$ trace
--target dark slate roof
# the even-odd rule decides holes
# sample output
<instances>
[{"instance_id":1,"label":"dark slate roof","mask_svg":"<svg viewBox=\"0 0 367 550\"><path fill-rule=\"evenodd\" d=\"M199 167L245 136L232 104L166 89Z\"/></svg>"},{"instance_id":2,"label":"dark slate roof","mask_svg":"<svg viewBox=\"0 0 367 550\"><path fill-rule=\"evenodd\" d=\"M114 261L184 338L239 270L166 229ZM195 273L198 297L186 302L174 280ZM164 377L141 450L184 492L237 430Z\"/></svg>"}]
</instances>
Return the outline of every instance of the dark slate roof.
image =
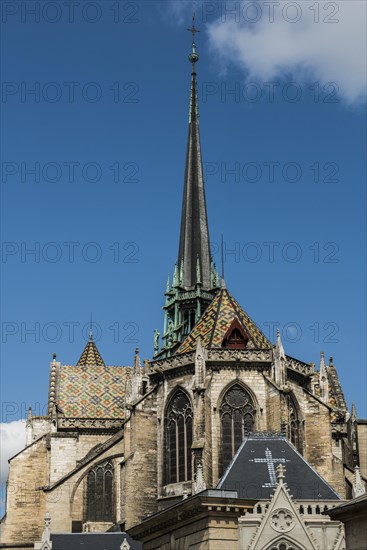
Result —
<instances>
[{"instance_id":1,"label":"dark slate roof","mask_svg":"<svg viewBox=\"0 0 367 550\"><path fill-rule=\"evenodd\" d=\"M119 550L126 537L127 541L130 545L131 550L142 550L142 544L133 540L128 534L120 532L119 533L112 532L108 533L83 533L61 534L51 534L52 550Z\"/></svg>"},{"instance_id":2,"label":"dark slate roof","mask_svg":"<svg viewBox=\"0 0 367 550\"><path fill-rule=\"evenodd\" d=\"M285 437L274 435L252 434L244 441L224 474L217 487L224 490L236 490L240 499L269 499L277 485L276 469L279 463L283 463L285 467L285 481L293 497L298 500L340 500L340 498L332 488L316 471L293 446Z\"/></svg>"}]
</instances>

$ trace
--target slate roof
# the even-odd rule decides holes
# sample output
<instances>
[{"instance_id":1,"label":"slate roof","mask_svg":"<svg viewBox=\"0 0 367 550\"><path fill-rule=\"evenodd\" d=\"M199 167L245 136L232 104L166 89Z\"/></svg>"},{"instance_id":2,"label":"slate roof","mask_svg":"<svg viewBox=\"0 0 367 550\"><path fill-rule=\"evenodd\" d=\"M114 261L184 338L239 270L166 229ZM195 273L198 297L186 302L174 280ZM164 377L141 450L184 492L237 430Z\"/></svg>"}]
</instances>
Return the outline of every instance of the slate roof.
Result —
<instances>
[{"instance_id":1,"label":"slate roof","mask_svg":"<svg viewBox=\"0 0 367 550\"><path fill-rule=\"evenodd\" d=\"M276 468L280 462L286 467L285 480L293 497L298 500L340 500L339 496L293 446L285 437L274 435L253 434L244 440L219 483L217 487L224 490L237 490L238 498L249 499L269 499L277 485Z\"/></svg>"},{"instance_id":2,"label":"slate roof","mask_svg":"<svg viewBox=\"0 0 367 550\"><path fill-rule=\"evenodd\" d=\"M126 383L132 374L132 368L123 366L107 366L103 365L88 366L61 366L58 373L56 388L56 400L58 406L67 418L101 418L108 419L123 418L123 413Z\"/></svg>"},{"instance_id":3,"label":"slate roof","mask_svg":"<svg viewBox=\"0 0 367 550\"><path fill-rule=\"evenodd\" d=\"M273 348L271 343L228 291L226 288L222 288L216 296L192 331L182 343L176 353L185 353L196 349L196 344L199 336L204 347L209 348L221 348L224 338L234 319L238 321L250 339L246 347L254 349L269 349Z\"/></svg>"},{"instance_id":4,"label":"slate roof","mask_svg":"<svg viewBox=\"0 0 367 550\"><path fill-rule=\"evenodd\" d=\"M52 550L120 550L120 546L124 543L125 538L130 545L130 550L142 550L142 544L132 539L128 534L119 532L119 533L110 532L112 533L84 533L62 534L51 534Z\"/></svg>"}]
</instances>

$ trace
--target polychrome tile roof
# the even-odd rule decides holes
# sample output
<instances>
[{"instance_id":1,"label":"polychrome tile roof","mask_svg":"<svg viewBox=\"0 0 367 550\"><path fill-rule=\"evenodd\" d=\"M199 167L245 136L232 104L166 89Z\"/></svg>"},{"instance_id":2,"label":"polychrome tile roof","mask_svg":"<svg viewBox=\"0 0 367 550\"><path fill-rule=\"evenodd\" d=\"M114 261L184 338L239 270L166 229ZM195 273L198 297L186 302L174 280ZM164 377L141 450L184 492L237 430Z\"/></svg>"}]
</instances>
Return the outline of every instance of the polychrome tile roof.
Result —
<instances>
[{"instance_id":1,"label":"polychrome tile roof","mask_svg":"<svg viewBox=\"0 0 367 550\"><path fill-rule=\"evenodd\" d=\"M95 365L104 366L105 364L100 354L96 345L91 336L77 364L79 366L91 366Z\"/></svg>"},{"instance_id":2,"label":"polychrome tile roof","mask_svg":"<svg viewBox=\"0 0 367 550\"><path fill-rule=\"evenodd\" d=\"M57 404L67 418L100 418L109 419L124 418L124 402L126 382L132 375L132 367L95 365L89 366L61 366L59 370L56 395Z\"/></svg>"},{"instance_id":3,"label":"polychrome tile roof","mask_svg":"<svg viewBox=\"0 0 367 550\"><path fill-rule=\"evenodd\" d=\"M191 351L195 349L198 338L200 337L202 345L207 348L220 348L224 338L234 319L236 319L242 326L249 338L249 342L247 346L254 349L269 349L273 347L266 337L233 297L226 288L222 288L218 293L190 334L186 338L178 349L176 353L183 353Z\"/></svg>"}]
</instances>

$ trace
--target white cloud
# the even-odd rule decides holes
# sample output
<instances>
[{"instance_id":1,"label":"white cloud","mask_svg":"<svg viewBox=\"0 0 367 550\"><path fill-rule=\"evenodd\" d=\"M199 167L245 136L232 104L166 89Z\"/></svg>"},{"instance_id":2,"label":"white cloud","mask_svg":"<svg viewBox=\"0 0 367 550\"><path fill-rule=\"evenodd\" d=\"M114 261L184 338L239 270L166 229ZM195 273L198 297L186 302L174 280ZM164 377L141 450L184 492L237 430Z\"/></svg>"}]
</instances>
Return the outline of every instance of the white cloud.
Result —
<instances>
[{"instance_id":1,"label":"white cloud","mask_svg":"<svg viewBox=\"0 0 367 550\"><path fill-rule=\"evenodd\" d=\"M185 25L189 27L191 23L193 11L195 13L202 1L198 2L194 0L165 0L157 3L156 6L162 15L162 16L180 26Z\"/></svg>"},{"instance_id":2,"label":"white cloud","mask_svg":"<svg viewBox=\"0 0 367 550\"><path fill-rule=\"evenodd\" d=\"M242 2L236 16L223 15L223 8L219 17L207 24L210 48L220 61L222 68L232 63L244 70L244 79L248 81L255 80L268 81L291 74L293 79L312 80L325 84L330 81L338 84L340 94L348 103L357 102L364 98L366 91L366 3L362 0L344 0L336 2L312 2L306 1L290 2L283 0L274 4L274 19L271 23L270 9L263 0L256 0L256 2ZM316 22L315 4L319 6L319 23ZM295 19L300 16L299 21L292 23L285 19ZM337 20L339 22L324 22L325 18ZM245 10L246 5L253 4L252 9ZM248 22L258 17L256 24ZM260 10L254 11L258 5ZM291 4L297 5L292 9Z\"/></svg>"},{"instance_id":3,"label":"white cloud","mask_svg":"<svg viewBox=\"0 0 367 550\"><path fill-rule=\"evenodd\" d=\"M25 420L18 420L7 423L0 423L0 480L2 485L7 480L8 470L8 459L10 458L20 451L25 445Z\"/></svg>"}]
</instances>

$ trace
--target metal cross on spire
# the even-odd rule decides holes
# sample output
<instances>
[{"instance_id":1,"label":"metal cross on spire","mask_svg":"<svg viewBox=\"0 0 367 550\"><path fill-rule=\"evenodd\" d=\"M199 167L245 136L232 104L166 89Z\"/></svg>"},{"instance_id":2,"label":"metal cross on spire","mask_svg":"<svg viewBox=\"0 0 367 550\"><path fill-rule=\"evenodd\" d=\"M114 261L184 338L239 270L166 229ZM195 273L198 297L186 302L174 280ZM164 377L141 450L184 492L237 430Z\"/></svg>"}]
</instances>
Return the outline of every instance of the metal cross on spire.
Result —
<instances>
[{"instance_id":1,"label":"metal cross on spire","mask_svg":"<svg viewBox=\"0 0 367 550\"><path fill-rule=\"evenodd\" d=\"M193 13L192 22L192 27L187 29L188 31L192 33L193 44L195 41L195 35L197 32L201 32L195 26L195 13Z\"/></svg>"},{"instance_id":2,"label":"metal cross on spire","mask_svg":"<svg viewBox=\"0 0 367 550\"><path fill-rule=\"evenodd\" d=\"M200 32L195 26L195 13L193 14L192 23L192 27L188 29L187 30L192 33L192 50L189 56L188 55L189 60L192 65L192 74L196 73L195 72L195 63L199 60L199 56L196 51L195 36L196 32Z\"/></svg>"}]
</instances>

